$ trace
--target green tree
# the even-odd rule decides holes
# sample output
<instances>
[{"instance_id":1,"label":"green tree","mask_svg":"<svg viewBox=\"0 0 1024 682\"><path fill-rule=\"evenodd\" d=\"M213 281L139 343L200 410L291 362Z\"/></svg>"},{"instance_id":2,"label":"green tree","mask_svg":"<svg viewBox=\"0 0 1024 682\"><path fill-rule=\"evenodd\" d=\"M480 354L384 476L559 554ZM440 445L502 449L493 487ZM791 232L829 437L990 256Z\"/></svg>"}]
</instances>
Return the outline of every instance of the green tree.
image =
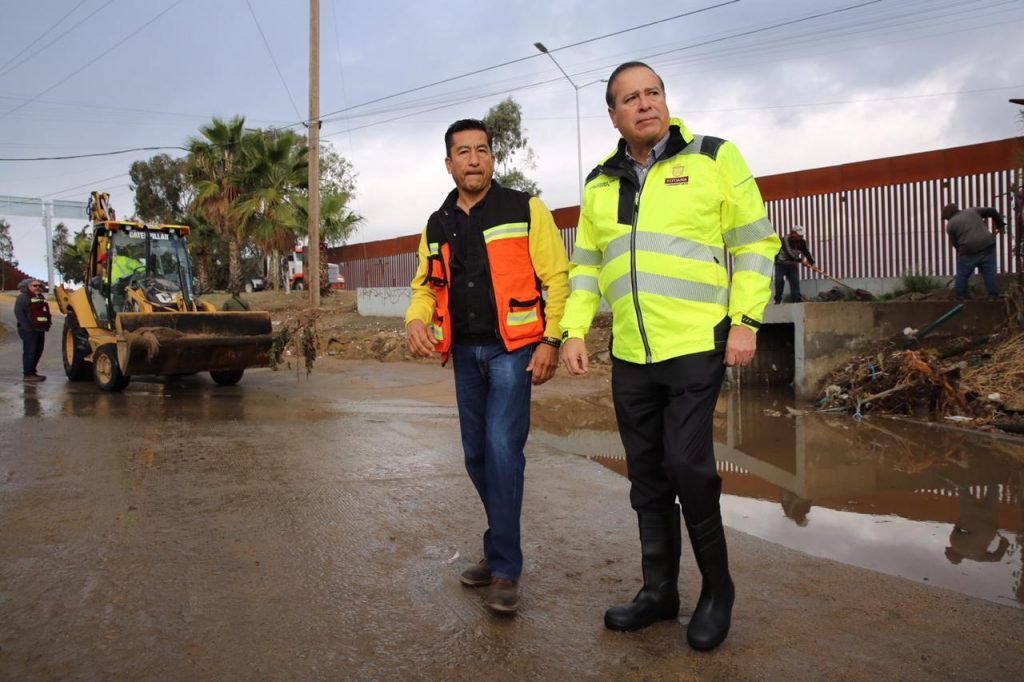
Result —
<instances>
[{"instance_id":1,"label":"green tree","mask_svg":"<svg viewBox=\"0 0 1024 682\"><path fill-rule=\"evenodd\" d=\"M241 256L242 244L247 239L246 229L249 223L238 219L235 203L242 194L241 173L244 162L242 158L242 140L244 133L244 117L236 116L228 120L214 117L211 123L200 127L201 136L189 138L186 146L190 150L185 174L196 189L193 207L205 220L228 243L228 288L241 288Z\"/></svg>"},{"instance_id":2,"label":"green tree","mask_svg":"<svg viewBox=\"0 0 1024 682\"><path fill-rule=\"evenodd\" d=\"M195 196L195 190L187 175L188 157L175 159L166 154L159 154L146 161L137 161L132 164L130 170L131 188L134 192L135 200L135 216L141 221L153 223L178 224L182 223Z\"/></svg>"},{"instance_id":3,"label":"green tree","mask_svg":"<svg viewBox=\"0 0 1024 682\"><path fill-rule=\"evenodd\" d=\"M84 226L72 236L66 225L62 222L56 226L52 243L55 267L63 282L84 282L88 271L88 265L91 254L91 240L89 232L90 225Z\"/></svg>"},{"instance_id":4,"label":"green tree","mask_svg":"<svg viewBox=\"0 0 1024 682\"><path fill-rule=\"evenodd\" d=\"M198 213L187 213L181 223L190 227L188 240L189 250L194 269L194 274L197 281L197 293L205 293L215 288L227 286L227 278L224 273L227 262L227 244L221 235Z\"/></svg>"},{"instance_id":5,"label":"green tree","mask_svg":"<svg viewBox=\"0 0 1024 682\"><path fill-rule=\"evenodd\" d=\"M522 107L511 96L490 108L483 120L492 134L492 150L495 156L496 168L495 178L501 185L527 192L534 196L539 196L541 191L537 183L526 176L524 169L535 169L534 155L522 126Z\"/></svg>"},{"instance_id":6,"label":"green tree","mask_svg":"<svg viewBox=\"0 0 1024 682\"><path fill-rule=\"evenodd\" d=\"M0 260L4 261L13 267L17 267L18 261L14 259L14 251L13 242L10 233L10 224L4 219L0 217ZM6 279L6 268L0 266L0 291L6 290L7 286Z\"/></svg>"},{"instance_id":7,"label":"green tree","mask_svg":"<svg viewBox=\"0 0 1024 682\"><path fill-rule=\"evenodd\" d=\"M363 218L350 209L349 205L354 198L355 180L351 164L328 145L324 143L321 148L320 167L320 189L319 264L321 293L329 293L327 247L343 245ZM288 206L289 219L298 235L308 237L308 191L295 192Z\"/></svg>"}]
</instances>

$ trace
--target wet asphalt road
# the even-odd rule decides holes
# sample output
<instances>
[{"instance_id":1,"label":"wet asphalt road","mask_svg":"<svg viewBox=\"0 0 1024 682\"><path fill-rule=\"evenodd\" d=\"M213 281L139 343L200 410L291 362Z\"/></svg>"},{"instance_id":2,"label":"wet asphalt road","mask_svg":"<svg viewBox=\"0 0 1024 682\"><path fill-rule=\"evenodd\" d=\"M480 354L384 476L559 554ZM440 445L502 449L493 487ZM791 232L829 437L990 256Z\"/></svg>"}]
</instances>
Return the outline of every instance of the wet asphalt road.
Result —
<instances>
[{"instance_id":1,"label":"wet asphalt road","mask_svg":"<svg viewBox=\"0 0 1024 682\"><path fill-rule=\"evenodd\" d=\"M291 372L252 371L235 388L217 388L205 374L174 381L134 381L123 394L103 394L91 383L70 384L61 373L57 333L52 333L41 369L50 379L37 387L20 383L18 339L12 331L0 346L0 679L222 680L227 679L598 679L963 677L1000 679L1019 674L1024 613L987 602L811 557L730 530L730 541L739 593L735 628L725 647L709 656L685 648L685 617L628 635L604 631L601 614L610 601L632 598L638 575L635 518L626 505L627 481L592 462L540 445L528 445L522 611L514 618L494 618L481 606L482 592L461 588L456 578L464 562L477 560L483 523L478 501L462 467L449 371L428 365L325 362L308 380ZM692 606L698 590L691 557L684 552L683 601Z\"/></svg>"}]
</instances>

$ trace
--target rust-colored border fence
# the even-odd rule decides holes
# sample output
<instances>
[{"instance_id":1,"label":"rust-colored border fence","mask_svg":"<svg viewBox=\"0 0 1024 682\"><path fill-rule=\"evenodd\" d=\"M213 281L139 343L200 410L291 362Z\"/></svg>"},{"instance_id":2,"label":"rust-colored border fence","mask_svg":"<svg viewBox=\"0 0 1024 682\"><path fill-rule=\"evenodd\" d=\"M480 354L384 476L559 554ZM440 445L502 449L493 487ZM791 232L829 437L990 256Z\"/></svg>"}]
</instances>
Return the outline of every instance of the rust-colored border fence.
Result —
<instances>
[{"instance_id":1,"label":"rust-colored border fence","mask_svg":"<svg viewBox=\"0 0 1024 682\"><path fill-rule=\"evenodd\" d=\"M988 206L998 209L1012 225L1012 188L1024 154L1024 144L1013 139L762 177L758 181L770 218L781 235L797 223L805 226L810 249L823 270L836 278L889 278L914 272L948 278L955 273L955 255L945 234L941 210L946 203L955 202L961 207ZM392 239L351 245L329 250L328 259L339 264L349 288L407 286L415 272L419 234ZM567 249L571 253L579 211L575 206L552 211ZM1000 272L1015 272L1010 231L996 240Z\"/></svg>"}]
</instances>

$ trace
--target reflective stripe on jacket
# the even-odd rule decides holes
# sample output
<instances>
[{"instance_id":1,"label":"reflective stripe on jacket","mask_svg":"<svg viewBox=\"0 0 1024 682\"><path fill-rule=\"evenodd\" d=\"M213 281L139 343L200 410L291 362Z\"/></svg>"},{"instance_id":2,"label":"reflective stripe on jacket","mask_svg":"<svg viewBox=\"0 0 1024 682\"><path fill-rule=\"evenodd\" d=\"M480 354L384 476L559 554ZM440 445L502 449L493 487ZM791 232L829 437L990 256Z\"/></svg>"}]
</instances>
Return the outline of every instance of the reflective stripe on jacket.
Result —
<instances>
[{"instance_id":1,"label":"reflective stripe on jacket","mask_svg":"<svg viewBox=\"0 0 1024 682\"><path fill-rule=\"evenodd\" d=\"M111 267L111 281L116 282L133 274L142 264L142 262L131 257L118 255L113 260Z\"/></svg>"},{"instance_id":2,"label":"reflective stripe on jacket","mask_svg":"<svg viewBox=\"0 0 1024 682\"><path fill-rule=\"evenodd\" d=\"M29 316L33 331L47 331L50 329L52 320L48 304L44 297L34 297L30 299L29 310Z\"/></svg>"},{"instance_id":3,"label":"reflective stripe on jacket","mask_svg":"<svg viewBox=\"0 0 1024 682\"><path fill-rule=\"evenodd\" d=\"M714 349L714 327L728 314L733 325L744 324L756 330L762 320L780 241L769 222L756 182L735 145L719 138L692 135L679 119L672 118L667 146L649 171L641 189L625 149L625 141L588 176L570 271L570 295L561 325L566 338L585 338L603 296L613 311L613 356L633 363L650 363ZM725 264L726 249L734 258L731 286Z\"/></svg>"},{"instance_id":4,"label":"reflective stripe on jacket","mask_svg":"<svg viewBox=\"0 0 1024 682\"><path fill-rule=\"evenodd\" d=\"M498 326L495 334L509 351L538 342L546 335L558 337L559 322L568 292L567 274L568 263L558 230L550 213L540 200L493 183L479 214L473 213L481 222ZM436 347L445 362L452 343L452 328L449 306L452 219L450 215L457 195L455 190L430 218L421 238L418 270L411 283L412 300L406 314L406 323L416 318L431 325ZM547 292L546 303L541 294L542 290Z\"/></svg>"}]
</instances>

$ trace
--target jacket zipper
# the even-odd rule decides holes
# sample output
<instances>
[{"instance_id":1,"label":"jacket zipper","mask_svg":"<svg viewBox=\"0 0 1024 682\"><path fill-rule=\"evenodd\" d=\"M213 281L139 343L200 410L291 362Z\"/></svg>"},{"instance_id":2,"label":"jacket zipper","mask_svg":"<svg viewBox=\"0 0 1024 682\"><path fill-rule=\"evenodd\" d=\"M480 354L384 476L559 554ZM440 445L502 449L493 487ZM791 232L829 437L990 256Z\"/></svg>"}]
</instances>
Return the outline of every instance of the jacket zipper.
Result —
<instances>
[{"instance_id":1,"label":"jacket zipper","mask_svg":"<svg viewBox=\"0 0 1024 682\"><path fill-rule=\"evenodd\" d=\"M639 332L644 346L646 360L646 364L653 364L651 351L644 325L642 313L639 301L636 258L636 241L639 210L639 201L643 186L639 186L635 192L632 222L630 252L632 294Z\"/></svg>"}]
</instances>

